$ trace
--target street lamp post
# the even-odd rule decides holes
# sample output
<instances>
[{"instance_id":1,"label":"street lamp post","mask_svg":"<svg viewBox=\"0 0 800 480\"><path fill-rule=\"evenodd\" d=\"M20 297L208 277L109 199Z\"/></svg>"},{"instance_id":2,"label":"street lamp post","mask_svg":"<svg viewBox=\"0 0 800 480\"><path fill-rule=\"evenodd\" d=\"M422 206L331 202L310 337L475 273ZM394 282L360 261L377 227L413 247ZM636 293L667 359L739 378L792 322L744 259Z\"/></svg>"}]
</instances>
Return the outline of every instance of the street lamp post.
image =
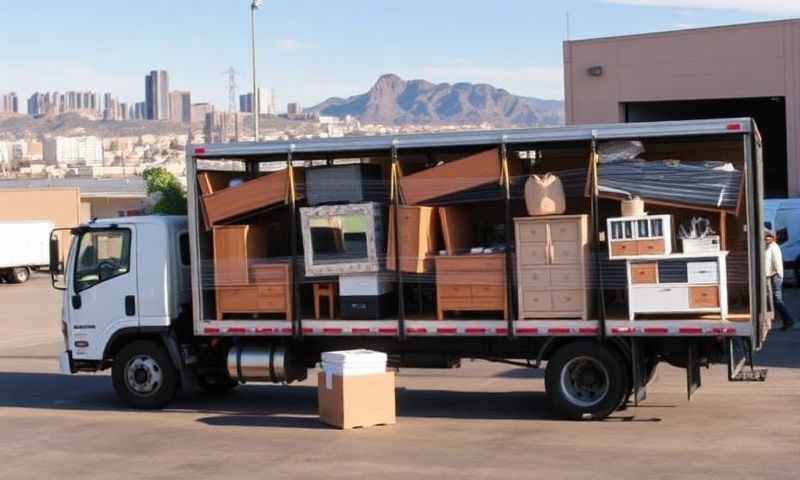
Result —
<instances>
[{"instance_id":1,"label":"street lamp post","mask_svg":"<svg viewBox=\"0 0 800 480\"><path fill-rule=\"evenodd\" d=\"M255 30L255 13L258 8L263 5L263 0L252 0L251 5L251 40L252 62L252 80L253 84L252 97L252 109L254 137L255 142L259 142L259 126L260 104L260 100L257 87L256 72Z\"/></svg>"}]
</instances>

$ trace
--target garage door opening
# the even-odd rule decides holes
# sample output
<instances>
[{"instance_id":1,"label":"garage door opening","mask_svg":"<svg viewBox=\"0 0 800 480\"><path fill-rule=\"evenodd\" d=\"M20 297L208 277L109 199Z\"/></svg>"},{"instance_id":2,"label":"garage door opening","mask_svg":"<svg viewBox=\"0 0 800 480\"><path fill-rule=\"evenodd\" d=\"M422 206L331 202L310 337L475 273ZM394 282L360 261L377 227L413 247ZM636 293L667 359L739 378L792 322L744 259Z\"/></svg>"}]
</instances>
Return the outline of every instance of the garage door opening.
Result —
<instances>
[{"instance_id":1,"label":"garage door opening","mask_svg":"<svg viewBox=\"0 0 800 480\"><path fill-rule=\"evenodd\" d=\"M763 139L765 166L765 196L770 197L786 197L788 192L787 177L787 148L785 97L760 97L758 98L665 101L623 103L624 118L626 122L664 121L742 117L754 117Z\"/></svg>"}]
</instances>

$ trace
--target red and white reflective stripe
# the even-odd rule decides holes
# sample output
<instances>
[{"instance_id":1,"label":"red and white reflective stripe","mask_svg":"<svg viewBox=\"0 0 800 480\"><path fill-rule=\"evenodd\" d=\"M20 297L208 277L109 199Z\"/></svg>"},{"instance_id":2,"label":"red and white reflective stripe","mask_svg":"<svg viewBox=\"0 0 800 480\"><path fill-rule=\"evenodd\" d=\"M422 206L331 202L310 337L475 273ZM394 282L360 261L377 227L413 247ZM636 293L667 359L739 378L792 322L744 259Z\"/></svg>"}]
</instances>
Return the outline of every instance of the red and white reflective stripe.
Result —
<instances>
[{"instance_id":1,"label":"red and white reflective stripe","mask_svg":"<svg viewBox=\"0 0 800 480\"><path fill-rule=\"evenodd\" d=\"M704 330L700 327L682 327L678 329L678 333L682 335L702 335Z\"/></svg>"},{"instance_id":2,"label":"red and white reflective stripe","mask_svg":"<svg viewBox=\"0 0 800 480\"><path fill-rule=\"evenodd\" d=\"M521 327L514 330L519 336L535 335L538 334L539 330L538 328L526 327Z\"/></svg>"},{"instance_id":3,"label":"red and white reflective stripe","mask_svg":"<svg viewBox=\"0 0 800 480\"><path fill-rule=\"evenodd\" d=\"M669 329L665 327L644 327L646 328L642 329L643 333L648 334L667 334L669 333Z\"/></svg>"},{"instance_id":4,"label":"red and white reflective stripe","mask_svg":"<svg viewBox=\"0 0 800 480\"><path fill-rule=\"evenodd\" d=\"M609 335L628 336L632 335L641 336L732 336L749 334L746 327L743 331L732 325L678 325L674 323L666 325L641 325L621 326L617 323L608 329ZM405 327L405 334L412 336L506 336L509 332L508 328L486 324L481 325L458 323L452 324L439 326L431 325L418 325ZM377 325L361 326L343 323L342 325L317 323L309 326L303 326L302 331L303 335L325 335L334 336L361 335L396 336L399 332L398 328ZM285 323L271 327L250 325L227 325L221 322L203 327L203 335L292 335L295 331ZM516 336L590 336L599 334L599 326L579 326L575 324L567 326L555 326L551 324L544 328L525 326L515 327L514 332Z\"/></svg>"}]
</instances>

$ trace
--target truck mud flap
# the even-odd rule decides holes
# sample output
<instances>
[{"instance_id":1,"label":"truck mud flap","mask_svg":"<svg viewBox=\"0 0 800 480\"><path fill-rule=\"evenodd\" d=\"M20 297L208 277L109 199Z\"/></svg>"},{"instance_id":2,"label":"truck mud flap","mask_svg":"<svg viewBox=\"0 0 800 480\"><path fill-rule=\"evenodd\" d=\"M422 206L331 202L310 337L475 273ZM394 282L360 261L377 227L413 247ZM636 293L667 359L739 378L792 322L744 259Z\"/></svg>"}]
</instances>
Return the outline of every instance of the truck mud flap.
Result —
<instances>
[{"instance_id":1,"label":"truck mud flap","mask_svg":"<svg viewBox=\"0 0 800 480\"><path fill-rule=\"evenodd\" d=\"M762 382L766 380L768 369L764 368L755 368L753 364L752 353L752 349L748 340L743 338L729 338L727 352L728 360L728 380L739 382Z\"/></svg>"},{"instance_id":2,"label":"truck mud flap","mask_svg":"<svg viewBox=\"0 0 800 480\"><path fill-rule=\"evenodd\" d=\"M687 347L687 364L686 368L687 382L687 400L691 400L692 395L701 387L701 380L700 361L698 353L698 347L696 342L690 342Z\"/></svg>"}]
</instances>

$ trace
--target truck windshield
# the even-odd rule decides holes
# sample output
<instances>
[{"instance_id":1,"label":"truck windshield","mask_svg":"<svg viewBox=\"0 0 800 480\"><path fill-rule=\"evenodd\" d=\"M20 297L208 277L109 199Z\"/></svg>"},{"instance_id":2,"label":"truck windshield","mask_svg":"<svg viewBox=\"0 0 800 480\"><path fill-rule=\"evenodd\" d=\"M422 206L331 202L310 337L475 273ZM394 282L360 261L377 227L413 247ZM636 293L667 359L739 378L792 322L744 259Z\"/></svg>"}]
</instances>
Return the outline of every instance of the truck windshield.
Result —
<instances>
[{"instance_id":1,"label":"truck windshield","mask_svg":"<svg viewBox=\"0 0 800 480\"><path fill-rule=\"evenodd\" d=\"M112 230L91 230L82 234L79 240L75 269L75 288L76 292L82 291L115 277L128 273L130 269L130 245L131 231L126 229L116 229Z\"/></svg>"}]
</instances>

